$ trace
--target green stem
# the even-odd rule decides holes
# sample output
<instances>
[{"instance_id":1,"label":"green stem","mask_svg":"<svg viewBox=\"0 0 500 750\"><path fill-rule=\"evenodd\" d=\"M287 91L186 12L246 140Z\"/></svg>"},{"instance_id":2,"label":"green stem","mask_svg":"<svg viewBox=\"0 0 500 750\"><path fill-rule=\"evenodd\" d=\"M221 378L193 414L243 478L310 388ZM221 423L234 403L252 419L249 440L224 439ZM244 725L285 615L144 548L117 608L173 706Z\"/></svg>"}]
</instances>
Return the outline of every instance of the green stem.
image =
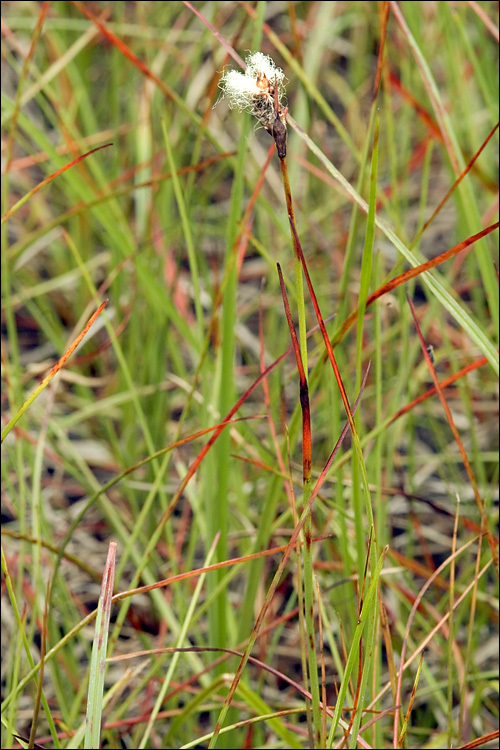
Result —
<instances>
[{"instance_id":1,"label":"green stem","mask_svg":"<svg viewBox=\"0 0 500 750\"><path fill-rule=\"evenodd\" d=\"M295 276L299 326L299 345L296 349L296 356L300 379L300 397L303 425L303 501L306 508L311 494L311 462L312 458L310 412L308 385L307 338L302 263L298 252L296 239L297 235L286 157L278 147L288 216L290 221L292 242L294 253ZM309 511L306 518L303 531L304 579L304 595L307 649L314 729L316 744L319 747L321 740L321 715L314 619L314 578L312 552L312 527L311 512ZM285 290L282 282L282 289L292 340L295 334L287 304Z\"/></svg>"}]
</instances>

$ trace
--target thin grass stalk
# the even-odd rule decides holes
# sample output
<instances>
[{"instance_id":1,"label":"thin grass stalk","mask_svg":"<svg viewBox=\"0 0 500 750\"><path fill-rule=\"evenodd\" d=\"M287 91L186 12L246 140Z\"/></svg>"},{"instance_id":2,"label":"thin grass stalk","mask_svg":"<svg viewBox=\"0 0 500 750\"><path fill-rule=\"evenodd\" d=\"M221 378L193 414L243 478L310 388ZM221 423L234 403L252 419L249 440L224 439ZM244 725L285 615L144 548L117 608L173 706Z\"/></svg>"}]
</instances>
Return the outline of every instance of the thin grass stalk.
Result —
<instances>
[{"instance_id":1,"label":"thin grass stalk","mask_svg":"<svg viewBox=\"0 0 500 750\"><path fill-rule=\"evenodd\" d=\"M294 233L291 229L292 238L292 242L294 249L294 265L296 294L298 310L299 338L300 351L306 379L308 381L308 366L305 307L302 266L298 255L295 249ZM286 155L280 159L280 166L282 177L289 220L292 226L296 226L289 180L287 164Z\"/></svg>"},{"instance_id":2,"label":"thin grass stalk","mask_svg":"<svg viewBox=\"0 0 500 750\"><path fill-rule=\"evenodd\" d=\"M373 126L374 132L369 187L368 213L360 277L360 285L358 301L356 349L356 390L358 390L361 382L363 349L364 319L371 279L374 232L374 225L376 209L379 127L379 118L374 105L372 111L374 115ZM354 513L356 534L357 566L358 575L361 576L365 543L365 533L363 519L363 502L361 494L359 462L355 459L352 464L352 502ZM356 422L359 424L359 413Z\"/></svg>"},{"instance_id":3,"label":"thin grass stalk","mask_svg":"<svg viewBox=\"0 0 500 750\"><path fill-rule=\"evenodd\" d=\"M311 512L306 517L303 530L304 542L304 596L309 674L316 745L320 747L321 739L321 718L319 706L320 701L316 649L314 614L314 577L312 557L312 527ZM311 472L311 425L309 396L307 379L292 318L281 268L278 263L279 279L287 321L296 357L300 386L300 400L302 415L303 492L305 508L310 496ZM302 277L302 268L300 272Z\"/></svg>"},{"instance_id":4,"label":"thin grass stalk","mask_svg":"<svg viewBox=\"0 0 500 750\"><path fill-rule=\"evenodd\" d=\"M89 676L89 682L84 744L85 749L100 747L105 669L106 654L111 611L114 580L117 542L110 542L102 582L97 611ZM42 665L40 671L40 679L42 674Z\"/></svg>"},{"instance_id":5,"label":"thin grass stalk","mask_svg":"<svg viewBox=\"0 0 500 750\"><path fill-rule=\"evenodd\" d=\"M40 661L36 666L31 654L30 645L26 633L25 625L26 621L26 615L24 611L21 615L18 607L16 595L12 585L12 578L9 571L4 551L3 544L0 551L1 557L1 565L6 587L18 629L19 637L22 642L28 663L31 668L30 674L24 677L19 683L13 684L12 690L8 697L2 702L2 713L8 704L8 698L16 696L20 691L20 687L24 680L28 682L33 678L37 691L40 678L39 673L42 667ZM57 732L51 712L46 698L42 689L41 700L48 723L52 738L56 747L61 747L57 738Z\"/></svg>"},{"instance_id":6,"label":"thin grass stalk","mask_svg":"<svg viewBox=\"0 0 500 750\"><path fill-rule=\"evenodd\" d=\"M464 544L455 553L450 555L431 575L420 590L412 606L407 622L401 647L400 664L397 674L397 681L395 707L393 726L393 746L397 747L398 735L398 726L400 719L401 697L403 672L419 654L431 640L433 636L449 618L449 612L442 617L441 621L434 626L409 659L405 661L406 651L410 630L417 610L425 593L440 574L455 558L475 542L475 537ZM493 561L490 559L469 585L465 589L455 602L454 609L465 599L470 590L475 590L480 576L484 574ZM372 702L379 700L385 689Z\"/></svg>"},{"instance_id":7,"label":"thin grass stalk","mask_svg":"<svg viewBox=\"0 0 500 750\"><path fill-rule=\"evenodd\" d=\"M458 186L471 169L474 164L484 149L499 127L499 123L497 122L463 170L441 200L427 221L426 220L416 234L409 248L412 249L417 245L419 239L434 220L445 204L455 191ZM429 167L433 143L429 142L428 151L428 159L426 156L426 163ZM423 197L427 197L425 192ZM422 202L424 206L426 204ZM427 180L425 184L427 185Z\"/></svg>"},{"instance_id":8,"label":"thin grass stalk","mask_svg":"<svg viewBox=\"0 0 500 750\"><path fill-rule=\"evenodd\" d=\"M361 269L357 327L356 366L356 377L357 389L361 379L364 325L364 318L371 279L377 184L379 126L379 118L377 113L374 120L374 131L372 155L367 223ZM369 620L365 651L363 659L363 641L360 641L360 670L357 694L361 694L361 710L363 703L363 698L369 674L376 674L376 656L374 652L375 634L377 617L375 606ZM356 537L359 545L362 541L364 536L358 467L359 461L353 461L352 469L353 481L353 503L356 521ZM353 736L357 735L361 722L362 710L353 712L352 719ZM377 389L376 394L380 398L381 389ZM376 112L374 103L372 113ZM358 571L361 560L358 559Z\"/></svg>"},{"instance_id":9,"label":"thin grass stalk","mask_svg":"<svg viewBox=\"0 0 500 750\"><path fill-rule=\"evenodd\" d=\"M244 595L241 605L238 618L238 641L245 640L244 639L253 626L255 602L263 568L263 560L258 558L247 565L247 578ZM253 548L256 552L266 548L269 542L271 528L275 517L277 505L282 495L283 480L277 476L271 481L266 503L259 514L259 520ZM268 386L268 379L264 378L262 382L268 418L278 463L282 476L287 476L282 454L273 420L271 416ZM290 476L287 482L286 493L296 522L296 511L293 490L293 484ZM263 352L264 344L263 335L261 331L261 373L266 371ZM274 151L274 145L271 145L271 155ZM262 329L262 323L258 326Z\"/></svg>"},{"instance_id":10,"label":"thin grass stalk","mask_svg":"<svg viewBox=\"0 0 500 750\"><path fill-rule=\"evenodd\" d=\"M236 314L236 300L238 269L234 257L234 245L238 232L238 224L243 197L243 187L246 153L246 137L249 127L249 118L244 118L242 132L237 157L226 232L225 283L221 320L221 346L218 353L220 373L220 379L216 395L216 410L223 414L229 410L234 400L234 330ZM207 501L206 514L208 538L213 539L220 531L220 538L216 554L217 561L222 561L228 558L227 536L228 532L228 507L230 452L230 436L228 430L220 435L213 455L206 466ZM224 592L220 592L209 610L209 638L212 645L225 645L227 641L227 630L229 619L229 613L227 609L227 598ZM220 571L207 580L209 597L213 594L221 580ZM180 496L176 494L175 504Z\"/></svg>"},{"instance_id":11,"label":"thin grass stalk","mask_svg":"<svg viewBox=\"0 0 500 750\"><path fill-rule=\"evenodd\" d=\"M377 176L378 164L379 120L378 114L375 119L375 125L370 176L370 184L367 223L361 269L357 316L356 361L356 390L358 390L362 377L362 363L364 318L371 279L374 232L375 224Z\"/></svg>"},{"instance_id":12,"label":"thin grass stalk","mask_svg":"<svg viewBox=\"0 0 500 750\"><path fill-rule=\"evenodd\" d=\"M371 540L370 568L373 576L377 564L376 559L376 542L370 493L361 444L347 396L323 320L309 274L298 236L295 227L291 221L295 245L302 264L306 280L323 338L347 414L355 449L355 454L360 467L362 483L365 499L365 508L367 516Z\"/></svg>"},{"instance_id":13,"label":"thin grass stalk","mask_svg":"<svg viewBox=\"0 0 500 750\"><path fill-rule=\"evenodd\" d=\"M468 676L470 662L472 657L473 643L476 625L476 612L478 597L478 585L480 574L480 570L483 536L479 536L474 573L471 601L469 611L467 633L467 640L465 652L464 669L464 673ZM466 724L466 713L469 709L467 698L467 679L464 679L460 692L460 702L458 726L457 745L463 743L463 736Z\"/></svg>"},{"instance_id":14,"label":"thin grass stalk","mask_svg":"<svg viewBox=\"0 0 500 750\"><path fill-rule=\"evenodd\" d=\"M324 651L323 620L322 607L323 609L320 586L316 576L315 579L315 589L318 608L318 629L320 649L321 677L321 691L322 713L322 727L320 748L326 747L327 725L327 714L326 710L327 706L326 679L326 671Z\"/></svg>"},{"instance_id":15,"label":"thin grass stalk","mask_svg":"<svg viewBox=\"0 0 500 750\"><path fill-rule=\"evenodd\" d=\"M454 682L453 678L454 668L453 647L455 635L455 619L453 610L455 595L456 561L454 558L450 566L449 589L449 610L450 614L449 621L449 637L447 645L447 667L448 683L447 687L448 711L448 748L452 747L454 739L452 730L453 726L452 716L454 695ZM452 554L456 551L458 523L460 508L460 499L457 493L457 503L455 515L451 550Z\"/></svg>"},{"instance_id":16,"label":"thin grass stalk","mask_svg":"<svg viewBox=\"0 0 500 750\"><path fill-rule=\"evenodd\" d=\"M300 401L302 416L303 497L304 509L308 506L311 489L311 466L312 456L311 425L308 378L307 337L302 265L297 250L295 238L296 234L295 218L286 157L286 127L279 115L278 87L275 86L275 108L276 114L273 132L279 158L288 216L290 222L294 259L295 281L298 311L299 331L298 344L292 320L281 269L278 264L278 271L287 320L295 351L300 383ZM310 511L306 517L303 531L304 543L304 596L306 625L309 680L312 698L312 708L316 745L321 744L321 725L320 702L314 616L314 579L311 542L312 538L312 521Z\"/></svg>"},{"instance_id":17,"label":"thin grass stalk","mask_svg":"<svg viewBox=\"0 0 500 750\"><path fill-rule=\"evenodd\" d=\"M360 729L364 709L366 689L369 683L370 677L376 672L376 639L378 619L378 602L374 602L367 619L366 632L364 639L365 644L364 653L361 652L361 644L360 647L360 663L362 661L362 668L360 677L358 690L360 698L359 701L359 710L354 714L353 718L351 738L351 747L356 747L353 743L354 738L358 736ZM367 564L369 559L369 554L367 557Z\"/></svg>"},{"instance_id":18,"label":"thin grass stalk","mask_svg":"<svg viewBox=\"0 0 500 750\"><path fill-rule=\"evenodd\" d=\"M304 554L304 597L308 659L309 667L309 679L312 698L312 708L315 734L316 746L321 748L322 714L320 710L320 689L318 675L318 668L316 648L315 622L314 611L314 576L312 552L312 530L311 509L305 519L303 536L305 543L303 548Z\"/></svg>"},{"instance_id":19,"label":"thin grass stalk","mask_svg":"<svg viewBox=\"0 0 500 750\"><path fill-rule=\"evenodd\" d=\"M354 420L353 415L340 373L319 307L309 274L299 239L296 233L294 225L291 224L298 253L301 261L310 295L327 351L328 357L332 366L346 412L352 435L355 450L360 465L362 482L365 498L365 507L368 521L369 531L372 537L372 557L371 561L372 565L376 563L376 541L370 493L361 444Z\"/></svg>"},{"instance_id":20,"label":"thin grass stalk","mask_svg":"<svg viewBox=\"0 0 500 750\"><path fill-rule=\"evenodd\" d=\"M302 562L301 543L297 541L295 550L296 554L297 574L297 595L299 622L299 632L301 664L303 680L303 685L306 691L309 691L310 684L307 654L308 654L307 641L307 627L305 621L304 580L303 567ZM311 702L309 695L305 695L306 713L306 718L308 733L309 745L314 748L314 735L313 718ZM290 482L292 489L292 510L294 527L298 524L298 519L292 481L290 476Z\"/></svg>"},{"instance_id":21,"label":"thin grass stalk","mask_svg":"<svg viewBox=\"0 0 500 750\"><path fill-rule=\"evenodd\" d=\"M498 577L499 560L495 541L491 532L488 519L485 508L484 502L482 498L464 446L457 429L449 406L440 386L431 357L427 349L418 321L414 305L409 295L408 300L423 354L427 363L438 396L444 411L451 430L460 452L466 473L473 491L481 520L481 525L482 531L486 534L495 566Z\"/></svg>"},{"instance_id":22,"label":"thin grass stalk","mask_svg":"<svg viewBox=\"0 0 500 750\"><path fill-rule=\"evenodd\" d=\"M243 672L260 629L267 610L280 580L286 564L303 528L305 520L315 498L319 492L328 472L349 428L350 424L346 423L326 463L311 492L308 503L304 509L291 537L281 561L277 569L267 593L264 603L257 618L254 628L248 640L247 646L221 710L209 744L209 749L214 747ZM368 368L362 385L362 390L359 394L354 405L354 413L358 405L365 385L369 370Z\"/></svg>"},{"instance_id":23,"label":"thin grass stalk","mask_svg":"<svg viewBox=\"0 0 500 750\"><path fill-rule=\"evenodd\" d=\"M154 706L152 710L142 737L139 744L139 748L145 748L148 741L153 730L155 720L160 710L166 695L180 656L180 652L176 651L173 655L163 680ZM179 632L177 636L177 647L180 648L186 639L204 583L206 574L201 574L198 580ZM217 534L213 541L204 561L204 566L209 565L214 554L219 540L219 534Z\"/></svg>"},{"instance_id":24,"label":"thin grass stalk","mask_svg":"<svg viewBox=\"0 0 500 750\"><path fill-rule=\"evenodd\" d=\"M162 120L162 127L168 162L172 177L173 186L183 230L188 255L190 274L193 285L193 293L195 312L198 331L198 341L201 349L203 345L204 315L201 300L201 293L197 258L188 215L182 189L180 183L168 131L165 120Z\"/></svg>"},{"instance_id":25,"label":"thin grass stalk","mask_svg":"<svg viewBox=\"0 0 500 750\"><path fill-rule=\"evenodd\" d=\"M352 737L352 733L356 717L358 717L359 713L358 709L361 689L361 681L363 670L363 636L362 634L359 642L358 665L358 671L356 687L353 699L353 705L350 718L348 731L345 736L345 742L349 733ZM365 555L364 571L362 576L359 580L363 583L360 591L358 583L358 623L362 609L364 598L364 594L366 583L369 555ZM358 720L358 727L360 722Z\"/></svg>"},{"instance_id":26,"label":"thin grass stalk","mask_svg":"<svg viewBox=\"0 0 500 750\"><path fill-rule=\"evenodd\" d=\"M297 565L297 596L299 616L300 657L302 669L302 680L305 690L309 690L309 682L307 666L307 650L304 620L304 594L302 574L302 555L298 541L295 550ZM287 475L274 423L271 414L271 406L268 382L266 378L262 383L269 426L273 441L280 470L283 476ZM294 528L297 524L298 518L291 474L285 486L292 513ZM265 371L264 350L263 311L261 305L259 309L259 331L260 353L260 365L261 371ZM312 748L314 742L312 719L311 703L309 696L305 696L307 728L309 739L309 744Z\"/></svg>"},{"instance_id":27,"label":"thin grass stalk","mask_svg":"<svg viewBox=\"0 0 500 750\"><path fill-rule=\"evenodd\" d=\"M375 523L377 531L379 545L384 546L388 543L387 522L387 508L382 494L383 480L383 439L377 439L374 446L372 476L375 482L374 504L375 508ZM381 424L383 420L383 405L382 401L383 385L382 325L380 303L374 306L374 337L375 343L374 364L375 398L375 425ZM374 664L372 684L373 688L372 694L376 695L380 691L383 668L380 633L388 634L388 624L380 590L379 591L379 621L377 625L376 652L374 659ZM382 730L380 721L373 724L372 739L372 747L382 747ZM379 252L375 257L374 287L378 288L382 274L382 257ZM385 618L385 628L381 621L383 611ZM386 662L390 663L390 658L388 654Z\"/></svg>"},{"instance_id":28,"label":"thin grass stalk","mask_svg":"<svg viewBox=\"0 0 500 750\"><path fill-rule=\"evenodd\" d=\"M421 671L423 664L424 652L422 652L420 658L419 665L418 665L413 687L409 702L407 711L403 721L403 724L400 736L398 742L398 747L401 747L406 738L406 734L415 698ZM450 640L451 643L451 637Z\"/></svg>"},{"instance_id":29,"label":"thin grass stalk","mask_svg":"<svg viewBox=\"0 0 500 750\"><path fill-rule=\"evenodd\" d=\"M297 570L297 594L299 622L300 654L304 689L309 691L310 682L309 675L308 648L308 638L307 625L305 621L304 578L300 542L296 546ZM306 715L309 743L312 749L314 746L314 734L312 704L310 697L305 695ZM297 518L295 518L293 523L297 524Z\"/></svg>"},{"instance_id":30,"label":"thin grass stalk","mask_svg":"<svg viewBox=\"0 0 500 750\"><path fill-rule=\"evenodd\" d=\"M12 671L8 670L11 675L11 679L6 679L6 693L9 694L13 685L17 685L20 678L22 659L23 639L18 636L12 654L9 654L13 661L12 666ZM14 734L14 729L16 725L16 716L19 709L18 700L13 700L9 708L8 714L6 718L6 730L5 747L11 747ZM25 607L21 617L20 630L25 631L25 624L27 611Z\"/></svg>"},{"instance_id":31,"label":"thin grass stalk","mask_svg":"<svg viewBox=\"0 0 500 750\"><path fill-rule=\"evenodd\" d=\"M354 203L352 209L349 227L349 231L345 249L344 260L339 292L340 298L338 314L339 321L344 320L347 314L347 305L348 301L346 296L347 288L352 270L355 246L358 234L357 231L360 218L359 208L358 204ZM365 183L370 147L373 141L372 135L375 124L377 110L374 102L371 109L367 132L364 144L356 186L357 193L361 194Z\"/></svg>"},{"instance_id":32,"label":"thin grass stalk","mask_svg":"<svg viewBox=\"0 0 500 750\"><path fill-rule=\"evenodd\" d=\"M34 747L37 730L41 701L45 666L45 656L47 648L47 640L49 616L49 605L50 581L50 576L46 588L46 592L41 631L40 664L36 694L34 698L34 704L32 722L29 741L29 748Z\"/></svg>"},{"instance_id":33,"label":"thin grass stalk","mask_svg":"<svg viewBox=\"0 0 500 750\"><path fill-rule=\"evenodd\" d=\"M358 624L353 635L351 646L338 696L333 719L330 729L326 747L332 748L336 729L338 725L350 678L358 652L359 645L367 619L373 611L373 606L376 606L376 594L378 586L378 581L388 549L387 546L381 553L375 566L371 571L371 579L365 600L362 607L359 619Z\"/></svg>"}]
</instances>

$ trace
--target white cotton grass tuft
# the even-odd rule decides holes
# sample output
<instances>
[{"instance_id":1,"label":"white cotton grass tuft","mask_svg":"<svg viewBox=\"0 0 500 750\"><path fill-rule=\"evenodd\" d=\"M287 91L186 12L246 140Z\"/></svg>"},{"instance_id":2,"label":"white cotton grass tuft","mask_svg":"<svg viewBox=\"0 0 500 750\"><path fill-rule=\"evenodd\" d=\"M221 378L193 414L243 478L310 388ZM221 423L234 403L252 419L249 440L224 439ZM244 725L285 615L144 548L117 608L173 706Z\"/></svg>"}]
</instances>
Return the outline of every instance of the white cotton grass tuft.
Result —
<instances>
[{"instance_id":1,"label":"white cotton grass tuft","mask_svg":"<svg viewBox=\"0 0 500 750\"><path fill-rule=\"evenodd\" d=\"M283 109L283 100L285 88L284 82L285 76L283 70L277 67L271 57L260 52L256 52L249 55L246 59L246 69L245 73L233 70L224 71L219 86L222 90L222 96L227 98L230 108L236 108L241 111L248 111L257 118L259 122L271 132L277 115L283 118L286 113ZM277 91L278 113L275 108L275 87Z\"/></svg>"}]
</instances>

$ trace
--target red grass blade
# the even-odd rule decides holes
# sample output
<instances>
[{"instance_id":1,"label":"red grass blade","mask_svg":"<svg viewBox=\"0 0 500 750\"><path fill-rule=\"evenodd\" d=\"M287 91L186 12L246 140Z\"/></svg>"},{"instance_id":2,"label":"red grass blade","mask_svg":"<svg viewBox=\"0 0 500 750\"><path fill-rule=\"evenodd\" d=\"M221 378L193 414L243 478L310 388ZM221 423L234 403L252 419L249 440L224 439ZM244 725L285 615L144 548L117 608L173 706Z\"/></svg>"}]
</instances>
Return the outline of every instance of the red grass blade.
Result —
<instances>
[{"instance_id":1,"label":"red grass blade","mask_svg":"<svg viewBox=\"0 0 500 750\"><path fill-rule=\"evenodd\" d=\"M481 519L482 530L487 536L495 565L498 573L498 557L495 542L490 530L488 519L486 515L484 504L480 494L474 474L466 453L465 448L456 427L452 414L442 390L439 382L428 350L425 343L417 318L414 305L408 294L407 297L423 353L437 393L442 405L447 419L461 455L468 478L474 493Z\"/></svg>"}]
</instances>

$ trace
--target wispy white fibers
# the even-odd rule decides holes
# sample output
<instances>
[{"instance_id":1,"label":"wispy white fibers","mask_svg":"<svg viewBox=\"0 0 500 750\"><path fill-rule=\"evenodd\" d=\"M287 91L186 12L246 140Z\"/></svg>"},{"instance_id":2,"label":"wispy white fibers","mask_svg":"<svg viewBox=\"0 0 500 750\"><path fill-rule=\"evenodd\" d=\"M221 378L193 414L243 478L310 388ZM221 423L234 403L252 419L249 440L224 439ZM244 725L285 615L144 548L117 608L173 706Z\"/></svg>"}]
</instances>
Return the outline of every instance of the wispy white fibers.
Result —
<instances>
[{"instance_id":1,"label":"wispy white fibers","mask_svg":"<svg viewBox=\"0 0 500 750\"><path fill-rule=\"evenodd\" d=\"M236 108L241 111L247 111L254 115L263 126L271 130L276 117L275 102L275 88L277 88L278 100L278 115L283 113L283 100L285 89L284 83L285 75L282 69L277 67L271 57L260 52L256 52L249 55L246 59L247 70L243 73L233 70L224 71L219 85L231 108Z\"/></svg>"}]
</instances>

